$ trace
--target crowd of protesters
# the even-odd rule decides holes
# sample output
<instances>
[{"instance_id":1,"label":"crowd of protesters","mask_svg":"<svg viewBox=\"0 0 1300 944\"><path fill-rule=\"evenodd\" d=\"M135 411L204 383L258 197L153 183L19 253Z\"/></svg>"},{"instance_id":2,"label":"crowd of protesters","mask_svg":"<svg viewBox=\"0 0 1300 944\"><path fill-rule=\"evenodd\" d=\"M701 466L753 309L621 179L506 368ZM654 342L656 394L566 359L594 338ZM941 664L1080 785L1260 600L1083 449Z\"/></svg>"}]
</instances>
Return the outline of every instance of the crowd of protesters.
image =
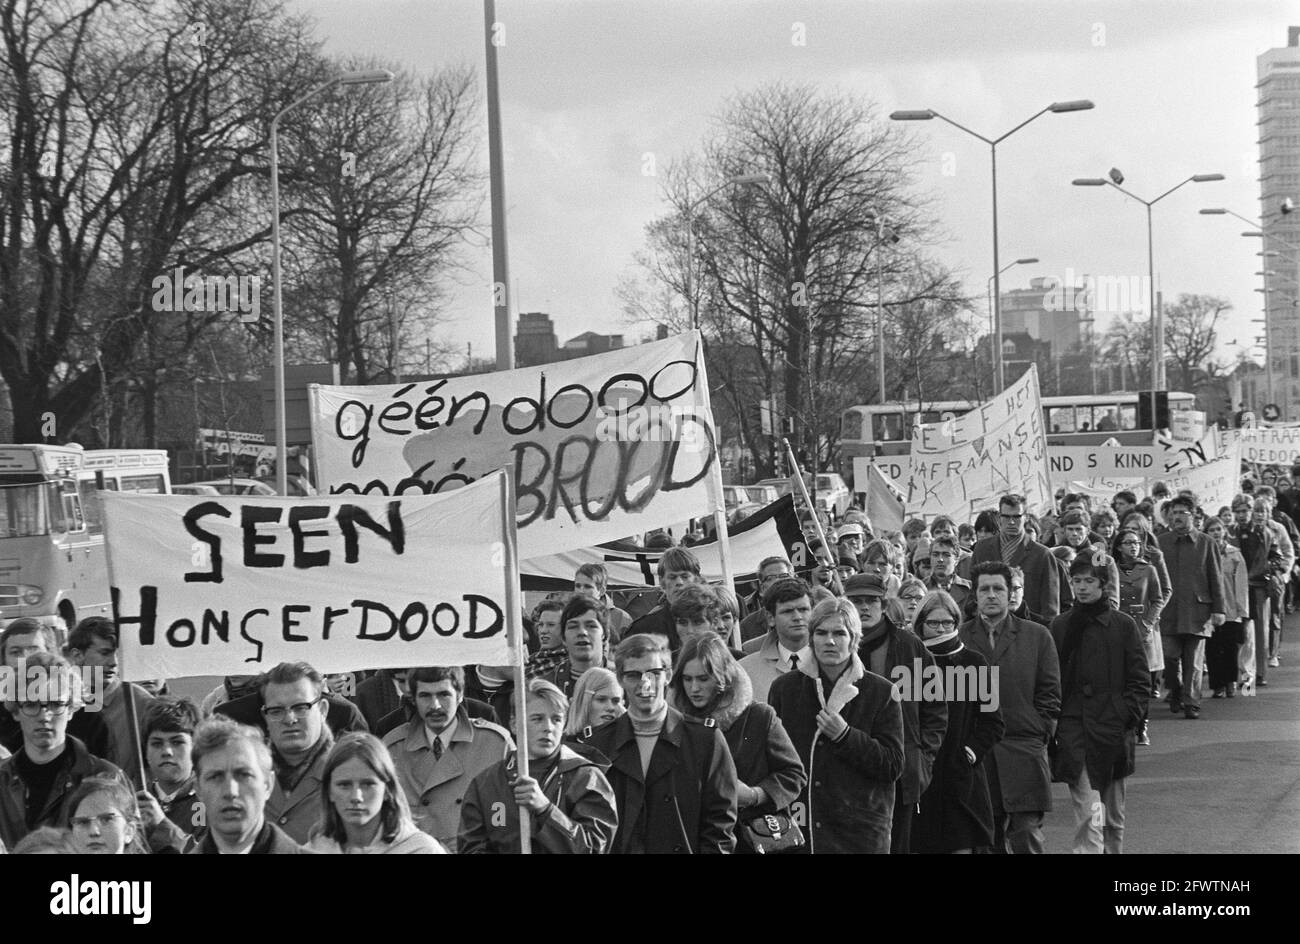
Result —
<instances>
[{"instance_id":1,"label":"crowd of protesters","mask_svg":"<svg viewBox=\"0 0 1300 944\"><path fill-rule=\"evenodd\" d=\"M805 555L767 557L740 590L708 584L690 547L669 546L658 561L658 600L645 612L617 607L602 564L579 567L572 592L547 594L525 619L529 655L521 701L510 669L490 666L433 666L326 677L306 662L280 664L256 677L229 677L200 703L116 678L117 629L102 616L82 620L61 642L49 626L20 618L0 631L0 657L13 673L39 673L47 687L0 709L0 846L9 852L241 854L518 853L527 839L533 853L1042 853L1053 782L1068 784L1075 826L1070 852L1122 852L1126 783L1149 732L1153 702L1194 721L1204 700L1255 695L1281 660L1282 618L1294 605L1300 499L1284 475L1247 480L1229 508L1203 509L1194 494L1118 492L1108 503L1061 492L1052 513L1034 517L1021 496L1008 494L970 521L908 519L900 531L877 533L864 513L851 510L825 543L806 532Z\"/></svg>"}]
</instances>

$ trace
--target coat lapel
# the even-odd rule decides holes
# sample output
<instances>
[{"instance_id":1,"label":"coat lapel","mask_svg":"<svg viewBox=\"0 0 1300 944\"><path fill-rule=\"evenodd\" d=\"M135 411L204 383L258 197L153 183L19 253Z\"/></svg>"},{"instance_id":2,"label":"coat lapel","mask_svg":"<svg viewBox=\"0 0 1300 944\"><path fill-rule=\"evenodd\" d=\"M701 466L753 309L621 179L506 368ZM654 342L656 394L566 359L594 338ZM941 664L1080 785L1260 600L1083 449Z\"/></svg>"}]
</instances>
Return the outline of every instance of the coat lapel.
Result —
<instances>
[{"instance_id":1,"label":"coat lapel","mask_svg":"<svg viewBox=\"0 0 1300 944\"><path fill-rule=\"evenodd\" d=\"M645 784L648 786L669 775L676 766L679 759L683 720L680 714L670 709L663 728L655 745L645 777Z\"/></svg>"}]
</instances>

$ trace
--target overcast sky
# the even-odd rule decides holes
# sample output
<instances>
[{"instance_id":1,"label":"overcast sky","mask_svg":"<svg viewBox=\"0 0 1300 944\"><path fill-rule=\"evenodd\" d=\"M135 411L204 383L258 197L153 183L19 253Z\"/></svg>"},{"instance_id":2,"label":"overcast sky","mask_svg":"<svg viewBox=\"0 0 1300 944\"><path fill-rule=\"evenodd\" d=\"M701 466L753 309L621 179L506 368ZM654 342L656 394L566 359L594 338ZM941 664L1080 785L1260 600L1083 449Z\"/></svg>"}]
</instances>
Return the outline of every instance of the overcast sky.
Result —
<instances>
[{"instance_id":1,"label":"overcast sky","mask_svg":"<svg viewBox=\"0 0 1300 944\"><path fill-rule=\"evenodd\" d=\"M773 80L808 82L873 99L882 110L932 108L989 137L997 137L1054 100L1089 98L1097 104L1091 112L1043 116L998 146L1001 261L1036 255L1041 263L1010 270L1003 288L1025 287L1032 276L1146 276L1145 211L1112 188L1072 188L1070 180L1122 168L1127 188L1149 200L1195 173L1223 173L1225 182L1188 185L1155 207L1156 282L1168 300L1182 292L1222 294L1236 307L1221 340L1248 343L1261 308L1258 243L1237 235L1247 227L1230 218L1198 216L1200 207L1225 206L1251 218L1258 215L1255 56L1285 43L1288 24L1300 24L1300 8L1279 0L1093 2L1089 0L841 2L709 0L497 0L497 19L506 28L500 63L512 308L550 312L561 342L585 330L629 334L613 290L644 243L644 226L664 210L658 179L641 174L643 154L653 152L660 167L697 147L728 96ZM318 21L318 34L332 53L381 57L420 70L483 62L483 11L479 0L290 0ZM949 239L931 252L961 274L970 293L982 298L992 266L988 147L939 121L910 124L918 143L917 186L932 197ZM467 248L471 274L453 299L438 337L478 356L492 355L491 249Z\"/></svg>"}]
</instances>

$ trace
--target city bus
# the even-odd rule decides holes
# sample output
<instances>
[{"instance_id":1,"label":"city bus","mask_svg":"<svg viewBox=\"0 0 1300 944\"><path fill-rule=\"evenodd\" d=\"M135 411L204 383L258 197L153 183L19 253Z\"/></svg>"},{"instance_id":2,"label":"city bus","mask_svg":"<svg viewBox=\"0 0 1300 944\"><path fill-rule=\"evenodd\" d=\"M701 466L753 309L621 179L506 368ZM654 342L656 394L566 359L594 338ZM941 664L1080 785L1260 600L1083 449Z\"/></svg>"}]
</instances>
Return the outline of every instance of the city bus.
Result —
<instances>
[{"instance_id":1,"label":"city bus","mask_svg":"<svg viewBox=\"0 0 1300 944\"><path fill-rule=\"evenodd\" d=\"M99 489L164 495L171 492L167 453L163 450L85 450L76 445L0 445L0 626L20 617L32 617L63 631L88 615L111 615L110 598Z\"/></svg>"},{"instance_id":2,"label":"city bus","mask_svg":"<svg viewBox=\"0 0 1300 944\"><path fill-rule=\"evenodd\" d=\"M915 402L908 404L861 405L848 408L842 415L839 457L841 474L851 484L855 457L866 457L879 467L886 478L893 483L905 482L912 427L918 423L933 423L965 414L979 405L970 401L937 401L926 403L921 410ZM1139 425L1138 393L1121 394L1042 397L1043 423L1049 445L1097 445L1112 438L1123 444L1151 444L1154 431ZM1189 393L1169 392L1168 397L1169 412L1195 410L1195 396Z\"/></svg>"}]
</instances>

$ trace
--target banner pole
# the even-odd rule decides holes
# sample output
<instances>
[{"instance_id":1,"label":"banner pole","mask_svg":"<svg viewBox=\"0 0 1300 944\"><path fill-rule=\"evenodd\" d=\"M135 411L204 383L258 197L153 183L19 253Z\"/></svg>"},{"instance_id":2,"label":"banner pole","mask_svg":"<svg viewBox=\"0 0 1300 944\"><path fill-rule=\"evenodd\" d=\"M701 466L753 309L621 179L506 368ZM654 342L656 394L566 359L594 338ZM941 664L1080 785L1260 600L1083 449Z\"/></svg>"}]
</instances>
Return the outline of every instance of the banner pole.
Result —
<instances>
[{"instance_id":1,"label":"banner pole","mask_svg":"<svg viewBox=\"0 0 1300 944\"><path fill-rule=\"evenodd\" d=\"M786 450L787 458L793 471L792 477L806 505L809 509L818 535L827 551L832 557L832 568L834 565L835 555L824 531L820 519L811 500L802 476L802 471L799 466L794 453L787 439L783 437L782 442Z\"/></svg>"},{"instance_id":2,"label":"banner pole","mask_svg":"<svg viewBox=\"0 0 1300 944\"><path fill-rule=\"evenodd\" d=\"M506 602L510 644L515 656L515 681L514 704L517 772L520 777L529 776L529 763L527 739L527 699L525 669L525 653L521 617L519 560L517 551L516 500L513 471L507 468L502 470L501 484L504 514L502 536L505 553L503 563L506 568ZM531 854L531 811L526 807L519 807L521 854Z\"/></svg>"},{"instance_id":3,"label":"banner pole","mask_svg":"<svg viewBox=\"0 0 1300 944\"><path fill-rule=\"evenodd\" d=\"M132 765L132 770L123 772L128 776L137 775L139 789L148 790L148 780L139 733L139 720L128 676L125 654L118 622L119 613L118 594L113 592L117 587L108 537L110 526L105 515L104 526L104 547L106 568L108 572L114 628L118 630L118 643L117 656L121 674L120 683L123 687ZM96 488L102 489L104 478L102 471L96 474ZM102 505L102 494L99 499ZM68 627L69 632L74 627Z\"/></svg>"}]
</instances>

